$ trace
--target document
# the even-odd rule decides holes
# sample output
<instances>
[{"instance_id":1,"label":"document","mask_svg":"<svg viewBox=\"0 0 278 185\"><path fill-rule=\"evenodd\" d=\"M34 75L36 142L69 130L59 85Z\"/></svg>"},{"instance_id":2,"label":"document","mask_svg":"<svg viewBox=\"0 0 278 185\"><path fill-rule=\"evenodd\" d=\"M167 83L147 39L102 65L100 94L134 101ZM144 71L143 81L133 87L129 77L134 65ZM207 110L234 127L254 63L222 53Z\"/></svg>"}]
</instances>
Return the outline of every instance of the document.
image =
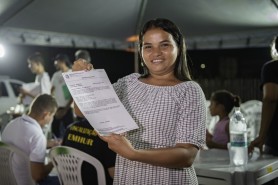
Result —
<instances>
[{"instance_id":1,"label":"document","mask_svg":"<svg viewBox=\"0 0 278 185\"><path fill-rule=\"evenodd\" d=\"M40 84L35 82L30 82L32 83L26 83L22 85L22 88L25 90L30 92L33 96L38 96L36 95L40 94L41 89L40 88ZM29 96L28 96L24 97L22 104L23 103L25 105L30 105L33 100L33 98Z\"/></svg>"},{"instance_id":2,"label":"document","mask_svg":"<svg viewBox=\"0 0 278 185\"><path fill-rule=\"evenodd\" d=\"M95 130L101 135L108 135L112 133L121 134L128 131L139 128L135 122L124 107L118 97L112 86L106 73L104 69L93 69L95 70L85 71L69 72L63 73L63 76L70 92L75 102L83 114Z\"/></svg>"}]
</instances>

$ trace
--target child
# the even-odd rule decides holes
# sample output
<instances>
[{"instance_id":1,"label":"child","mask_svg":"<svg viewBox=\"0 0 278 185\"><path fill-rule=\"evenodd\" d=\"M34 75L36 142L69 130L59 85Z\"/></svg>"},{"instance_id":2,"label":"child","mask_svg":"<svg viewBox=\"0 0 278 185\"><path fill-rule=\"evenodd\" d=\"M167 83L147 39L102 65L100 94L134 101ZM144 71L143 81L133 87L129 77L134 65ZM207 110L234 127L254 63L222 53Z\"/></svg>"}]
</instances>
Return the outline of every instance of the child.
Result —
<instances>
[{"instance_id":1,"label":"child","mask_svg":"<svg viewBox=\"0 0 278 185\"><path fill-rule=\"evenodd\" d=\"M212 148L227 149L227 144L229 141L229 114L232 110L235 104L240 102L240 100L239 96L234 95L230 92L226 90L220 90L213 92L210 99L211 102L209 108L212 117L213 116L219 116L219 120L216 124L215 126L213 135L211 134L207 131L206 138L206 143L208 148Z\"/></svg>"}]
</instances>

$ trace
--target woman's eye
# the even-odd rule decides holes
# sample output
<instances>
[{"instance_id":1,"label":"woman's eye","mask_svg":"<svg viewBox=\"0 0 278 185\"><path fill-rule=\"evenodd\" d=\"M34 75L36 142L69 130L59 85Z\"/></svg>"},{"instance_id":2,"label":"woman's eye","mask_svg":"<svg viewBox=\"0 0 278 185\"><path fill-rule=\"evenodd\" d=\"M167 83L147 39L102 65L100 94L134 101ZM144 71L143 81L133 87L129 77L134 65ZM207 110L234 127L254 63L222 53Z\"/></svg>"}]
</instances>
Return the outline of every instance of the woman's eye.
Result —
<instances>
[{"instance_id":1,"label":"woman's eye","mask_svg":"<svg viewBox=\"0 0 278 185\"><path fill-rule=\"evenodd\" d=\"M148 45L142 47L144 48L142 49L146 50L150 50L152 47Z\"/></svg>"},{"instance_id":2,"label":"woman's eye","mask_svg":"<svg viewBox=\"0 0 278 185\"><path fill-rule=\"evenodd\" d=\"M168 48L170 45L171 44L165 43L163 44L161 44L161 48Z\"/></svg>"}]
</instances>

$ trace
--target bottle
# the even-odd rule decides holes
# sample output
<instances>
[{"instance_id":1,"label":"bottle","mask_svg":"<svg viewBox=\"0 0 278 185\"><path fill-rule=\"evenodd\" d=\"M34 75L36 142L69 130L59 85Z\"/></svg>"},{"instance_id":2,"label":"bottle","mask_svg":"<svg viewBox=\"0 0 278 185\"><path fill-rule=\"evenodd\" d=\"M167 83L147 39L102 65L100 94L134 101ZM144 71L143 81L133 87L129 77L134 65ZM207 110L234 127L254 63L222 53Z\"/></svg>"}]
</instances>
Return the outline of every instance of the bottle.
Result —
<instances>
[{"instance_id":1,"label":"bottle","mask_svg":"<svg viewBox=\"0 0 278 185\"><path fill-rule=\"evenodd\" d=\"M247 126L246 121L243 115L240 110L239 104L235 106L233 115L230 118L229 128L230 134L230 146L229 150L230 158L230 164L233 166L239 166L246 165L248 161L248 155L247 136Z\"/></svg>"}]
</instances>

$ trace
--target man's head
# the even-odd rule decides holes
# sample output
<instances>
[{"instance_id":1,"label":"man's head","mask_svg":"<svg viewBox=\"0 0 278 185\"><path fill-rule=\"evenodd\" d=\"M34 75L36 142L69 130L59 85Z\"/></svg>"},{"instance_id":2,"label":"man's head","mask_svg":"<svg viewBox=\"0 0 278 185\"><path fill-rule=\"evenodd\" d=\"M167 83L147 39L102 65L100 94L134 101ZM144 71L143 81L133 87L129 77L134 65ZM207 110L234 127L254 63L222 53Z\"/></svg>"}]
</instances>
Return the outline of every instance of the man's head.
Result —
<instances>
[{"instance_id":1,"label":"man's head","mask_svg":"<svg viewBox=\"0 0 278 185\"><path fill-rule=\"evenodd\" d=\"M28 63L28 67L30 68L31 72L35 74L40 74L43 70L44 72L44 60L41 54L40 53L36 53L28 57L27 61Z\"/></svg>"},{"instance_id":2,"label":"man's head","mask_svg":"<svg viewBox=\"0 0 278 185\"><path fill-rule=\"evenodd\" d=\"M63 70L65 68L70 68L71 64L69 57L65 54L58 54L55 56L54 63L54 64L57 70Z\"/></svg>"},{"instance_id":3,"label":"man's head","mask_svg":"<svg viewBox=\"0 0 278 185\"><path fill-rule=\"evenodd\" d=\"M38 96L31 102L30 108L29 115L38 121L41 126L43 126L51 122L52 122L53 117L55 114L58 106L56 101L54 97L50 95L46 94L43 94Z\"/></svg>"},{"instance_id":4,"label":"man's head","mask_svg":"<svg viewBox=\"0 0 278 185\"><path fill-rule=\"evenodd\" d=\"M86 50L77 50L75 53L75 60L82 59L86 60L87 62L91 62L91 60L90 53Z\"/></svg>"}]
</instances>

